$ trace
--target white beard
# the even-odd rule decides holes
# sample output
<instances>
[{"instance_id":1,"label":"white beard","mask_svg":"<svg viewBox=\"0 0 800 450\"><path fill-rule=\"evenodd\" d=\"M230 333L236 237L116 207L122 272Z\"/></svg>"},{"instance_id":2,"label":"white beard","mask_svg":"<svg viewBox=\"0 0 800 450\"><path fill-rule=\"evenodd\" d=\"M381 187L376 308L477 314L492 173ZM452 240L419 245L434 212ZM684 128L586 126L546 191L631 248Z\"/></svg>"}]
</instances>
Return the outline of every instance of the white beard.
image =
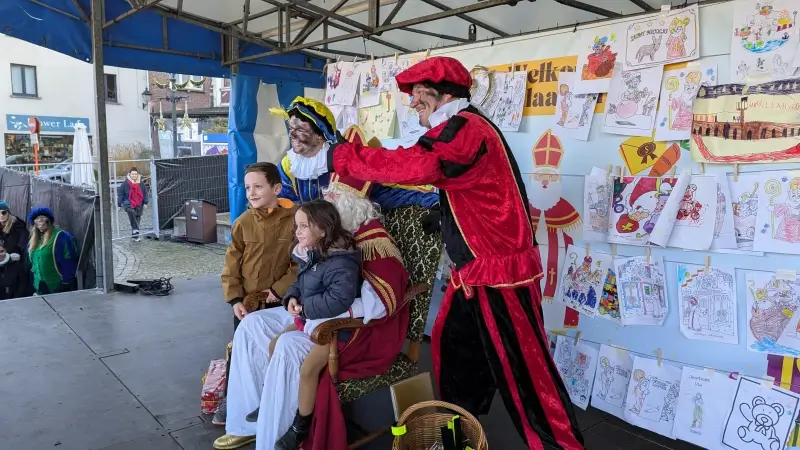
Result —
<instances>
[{"instance_id":1,"label":"white beard","mask_svg":"<svg viewBox=\"0 0 800 450\"><path fill-rule=\"evenodd\" d=\"M529 200L532 206L543 211L545 211L555 206L561 198L562 190L561 181L553 182L549 182L546 188L539 181L531 180L531 187L529 191Z\"/></svg>"}]
</instances>

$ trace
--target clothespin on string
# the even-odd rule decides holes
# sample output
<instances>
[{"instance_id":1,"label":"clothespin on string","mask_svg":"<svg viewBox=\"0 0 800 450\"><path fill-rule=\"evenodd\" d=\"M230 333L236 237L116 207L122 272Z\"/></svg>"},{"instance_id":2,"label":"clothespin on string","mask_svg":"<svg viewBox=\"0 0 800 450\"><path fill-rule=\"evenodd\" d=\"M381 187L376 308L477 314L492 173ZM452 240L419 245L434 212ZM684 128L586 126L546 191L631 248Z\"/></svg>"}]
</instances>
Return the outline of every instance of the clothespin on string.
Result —
<instances>
[{"instance_id":1,"label":"clothespin on string","mask_svg":"<svg viewBox=\"0 0 800 450\"><path fill-rule=\"evenodd\" d=\"M588 257L590 254L590 243L586 243L586 256Z\"/></svg>"},{"instance_id":2,"label":"clothespin on string","mask_svg":"<svg viewBox=\"0 0 800 450\"><path fill-rule=\"evenodd\" d=\"M651 264L651 252L649 244L646 248L646 264L649 265Z\"/></svg>"},{"instance_id":3,"label":"clothespin on string","mask_svg":"<svg viewBox=\"0 0 800 450\"><path fill-rule=\"evenodd\" d=\"M705 163L701 162L699 164L699 172L701 175L705 173L705 169L704 164Z\"/></svg>"},{"instance_id":4,"label":"clothespin on string","mask_svg":"<svg viewBox=\"0 0 800 450\"><path fill-rule=\"evenodd\" d=\"M429 47L427 50L426 54L426 58L430 57L431 52L431 48Z\"/></svg>"},{"instance_id":5,"label":"clothespin on string","mask_svg":"<svg viewBox=\"0 0 800 450\"><path fill-rule=\"evenodd\" d=\"M738 182L739 169L739 165L740 164L736 163L733 166L733 180L734 182Z\"/></svg>"},{"instance_id":6,"label":"clothespin on string","mask_svg":"<svg viewBox=\"0 0 800 450\"><path fill-rule=\"evenodd\" d=\"M619 178L622 178L624 173L624 169L622 166L618 166L616 167L616 171L617 173Z\"/></svg>"},{"instance_id":7,"label":"clothespin on string","mask_svg":"<svg viewBox=\"0 0 800 450\"><path fill-rule=\"evenodd\" d=\"M617 250L617 244L613 243L611 245L611 249L612 259L614 259L616 258Z\"/></svg>"},{"instance_id":8,"label":"clothespin on string","mask_svg":"<svg viewBox=\"0 0 800 450\"><path fill-rule=\"evenodd\" d=\"M663 352L662 348L658 348L657 351L657 361L658 367L661 367L662 365L663 356Z\"/></svg>"},{"instance_id":9,"label":"clothespin on string","mask_svg":"<svg viewBox=\"0 0 800 450\"><path fill-rule=\"evenodd\" d=\"M711 257L707 255L705 258L705 264L704 273L707 274L709 273L710 258Z\"/></svg>"},{"instance_id":10,"label":"clothespin on string","mask_svg":"<svg viewBox=\"0 0 800 450\"><path fill-rule=\"evenodd\" d=\"M577 331L577 332L574 339L574 345L577 346L578 342L579 342L582 335L582 333L581 331Z\"/></svg>"},{"instance_id":11,"label":"clothespin on string","mask_svg":"<svg viewBox=\"0 0 800 450\"><path fill-rule=\"evenodd\" d=\"M398 60L398 54L397 51L394 55L394 59L396 63Z\"/></svg>"},{"instance_id":12,"label":"clothespin on string","mask_svg":"<svg viewBox=\"0 0 800 450\"><path fill-rule=\"evenodd\" d=\"M353 63L356 63L358 60L358 56L354 56Z\"/></svg>"},{"instance_id":13,"label":"clothespin on string","mask_svg":"<svg viewBox=\"0 0 800 450\"><path fill-rule=\"evenodd\" d=\"M612 165L608 163L606 173L607 177L610 177L612 172Z\"/></svg>"},{"instance_id":14,"label":"clothespin on string","mask_svg":"<svg viewBox=\"0 0 800 450\"><path fill-rule=\"evenodd\" d=\"M374 54L371 53L370 56L372 64L373 62L374 64Z\"/></svg>"}]
</instances>

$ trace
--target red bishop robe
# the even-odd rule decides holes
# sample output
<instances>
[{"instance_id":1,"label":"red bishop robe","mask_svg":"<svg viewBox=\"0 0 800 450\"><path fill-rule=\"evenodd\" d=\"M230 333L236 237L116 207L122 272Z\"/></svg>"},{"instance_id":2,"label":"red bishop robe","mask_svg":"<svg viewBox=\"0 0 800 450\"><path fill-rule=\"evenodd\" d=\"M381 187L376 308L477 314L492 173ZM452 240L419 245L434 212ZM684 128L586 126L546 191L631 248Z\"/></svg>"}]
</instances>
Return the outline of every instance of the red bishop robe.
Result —
<instances>
[{"instance_id":1,"label":"red bishop robe","mask_svg":"<svg viewBox=\"0 0 800 450\"><path fill-rule=\"evenodd\" d=\"M548 253L546 273L542 299L551 299L555 297L559 273L558 267L559 257L559 244L558 233L562 233L564 240L564 252L574 242L567 232L578 226L582 220L574 207L562 197L555 205L543 212L548 240ZM571 308L567 308L564 323L564 327L576 327L578 323L579 313ZM543 211L530 205L531 215L534 231L538 225Z\"/></svg>"},{"instance_id":2,"label":"red bishop robe","mask_svg":"<svg viewBox=\"0 0 800 450\"><path fill-rule=\"evenodd\" d=\"M356 143L341 143L332 151L336 173L374 182L412 185L432 185L440 189L441 224L446 250L456 269L452 273L453 279L466 286L517 287L536 284L541 274L538 251L529 215L527 196L518 167L508 145L499 130L474 107L469 106L451 118L428 131L413 146L391 150L365 147Z\"/></svg>"},{"instance_id":3,"label":"red bishop robe","mask_svg":"<svg viewBox=\"0 0 800 450\"><path fill-rule=\"evenodd\" d=\"M391 236L378 220L371 220L360 227L355 234L356 243L362 253L362 276L373 288L387 309L387 317L372 321L373 327L355 329L351 338L346 342L339 343L339 380L374 376L384 373L391 368L403 346L408 327L410 308L402 302L409 277L401 259L399 250ZM303 445L304 450L347 450L346 426L338 395L329 373L326 369L322 374L317 393L311 433Z\"/></svg>"}]
</instances>

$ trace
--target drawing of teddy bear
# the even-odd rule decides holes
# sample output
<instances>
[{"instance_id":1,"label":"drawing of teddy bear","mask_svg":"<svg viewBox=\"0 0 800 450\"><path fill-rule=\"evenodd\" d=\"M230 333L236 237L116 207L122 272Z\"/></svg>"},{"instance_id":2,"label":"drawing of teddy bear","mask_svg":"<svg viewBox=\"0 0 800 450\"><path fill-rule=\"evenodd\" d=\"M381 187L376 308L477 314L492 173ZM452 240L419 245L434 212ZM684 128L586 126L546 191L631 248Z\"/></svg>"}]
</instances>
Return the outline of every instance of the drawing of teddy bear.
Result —
<instances>
[{"instance_id":1,"label":"drawing of teddy bear","mask_svg":"<svg viewBox=\"0 0 800 450\"><path fill-rule=\"evenodd\" d=\"M775 428L784 412L783 406L779 403L767 404L764 398L758 396L753 398L752 402L752 406L746 403L740 404L740 411L745 419L749 422L748 426L740 426L738 429L738 434L741 440L746 443L752 442L760 445L763 450L780 450L782 447L781 440L777 437Z\"/></svg>"}]
</instances>

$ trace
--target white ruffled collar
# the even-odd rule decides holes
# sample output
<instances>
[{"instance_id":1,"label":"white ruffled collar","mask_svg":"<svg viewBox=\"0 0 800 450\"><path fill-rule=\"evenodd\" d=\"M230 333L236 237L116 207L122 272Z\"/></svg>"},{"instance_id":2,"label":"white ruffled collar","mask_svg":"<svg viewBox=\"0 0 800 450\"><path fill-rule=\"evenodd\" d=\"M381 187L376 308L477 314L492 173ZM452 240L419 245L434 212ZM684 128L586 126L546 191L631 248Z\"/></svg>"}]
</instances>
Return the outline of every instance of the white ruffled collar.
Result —
<instances>
[{"instance_id":1,"label":"white ruffled collar","mask_svg":"<svg viewBox=\"0 0 800 450\"><path fill-rule=\"evenodd\" d=\"M290 163L290 169L295 178L306 180L315 179L328 172L327 159L327 154L331 144L326 142L317 154L312 157L306 157L296 153L292 150L288 151L288 156Z\"/></svg>"},{"instance_id":2,"label":"white ruffled collar","mask_svg":"<svg viewBox=\"0 0 800 450\"><path fill-rule=\"evenodd\" d=\"M452 117L456 115L462 110L468 107L470 103L468 99L460 98L460 99L449 102L442 106L432 113L429 119L432 129L450 119Z\"/></svg>"}]
</instances>

